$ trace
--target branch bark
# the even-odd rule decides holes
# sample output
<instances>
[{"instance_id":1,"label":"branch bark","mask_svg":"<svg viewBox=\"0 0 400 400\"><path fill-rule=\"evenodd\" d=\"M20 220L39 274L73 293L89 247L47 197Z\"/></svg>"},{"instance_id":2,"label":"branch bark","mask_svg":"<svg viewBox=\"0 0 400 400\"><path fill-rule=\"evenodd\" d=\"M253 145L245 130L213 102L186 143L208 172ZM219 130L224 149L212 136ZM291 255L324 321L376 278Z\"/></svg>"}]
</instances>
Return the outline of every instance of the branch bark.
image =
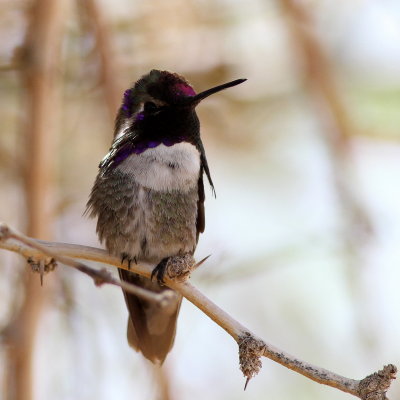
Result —
<instances>
[{"instance_id":1,"label":"branch bark","mask_svg":"<svg viewBox=\"0 0 400 400\"><path fill-rule=\"evenodd\" d=\"M221 327L238 343L240 367L248 381L259 372L261 365L261 356L266 357L321 384L333 387L364 400L387 400L386 393L396 376L397 368L391 364L361 380L350 379L297 358L281 350L261 339L215 304L195 287L187 281L179 282L166 277L165 281L166 285L181 293L187 299L202 311L217 324ZM119 268L128 270L128 266L122 265L119 259L110 255L104 250L78 245L41 241L25 237L10 228L5 223L0 223L0 248L5 249L19 253L25 257L31 257L40 258L44 254L50 256L63 263L71 258L77 258L104 263ZM131 271L149 278L155 265L140 262L140 264L132 264ZM76 264L84 265L84 264L74 261Z\"/></svg>"}]
</instances>

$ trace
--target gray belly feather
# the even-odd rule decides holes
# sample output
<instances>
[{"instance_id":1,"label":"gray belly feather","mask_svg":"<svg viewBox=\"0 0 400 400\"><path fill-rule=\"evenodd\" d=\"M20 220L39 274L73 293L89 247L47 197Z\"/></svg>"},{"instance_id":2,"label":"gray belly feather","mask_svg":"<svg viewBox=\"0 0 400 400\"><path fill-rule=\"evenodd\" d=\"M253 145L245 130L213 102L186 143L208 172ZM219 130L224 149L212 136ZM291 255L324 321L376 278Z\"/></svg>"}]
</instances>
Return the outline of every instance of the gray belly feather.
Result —
<instances>
[{"instance_id":1,"label":"gray belly feather","mask_svg":"<svg viewBox=\"0 0 400 400\"><path fill-rule=\"evenodd\" d=\"M196 246L196 226L198 194L197 177L190 176L190 179L186 179L186 186L166 191L164 187L159 190L151 189L140 184L135 177L134 171L128 163L128 169L118 168L108 172L106 176L100 174L97 178L88 204L90 215L98 217L97 230L100 241L104 242L106 247L112 254L119 256L124 253L134 258L156 263L166 257L183 253L193 253ZM176 169L176 165L168 166L160 165L161 169L169 168ZM160 171L165 175L167 171ZM135 160L138 155L133 155Z\"/></svg>"},{"instance_id":2,"label":"gray belly feather","mask_svg":"<svg viewBox=\"0 0 400 400\"><path fill-rule=\"evenodd\" d=\"M188 143L180 143L169 147L162 145L147 150L141 154L132 154L114 169L101 171L97 177L89 199L87 211L93 217L97 217L97 231L100 241L104 243L110 253L120 257L124 254L131 258L157 264L164 258L185 253L193 253L197 243L198 186L200 171L200 155L196 147ZM154 303L145 301L131 294L124 293L130 316L128 327L128 339L131 346L140 351L151 361L163 361L172 346L175 334L176 322L182 297L178 294L171 300L168 308L161 308ZM133 273L120 270L120 276L124 280L157 292L169 289Z\"/></svg>"}]
</instances>

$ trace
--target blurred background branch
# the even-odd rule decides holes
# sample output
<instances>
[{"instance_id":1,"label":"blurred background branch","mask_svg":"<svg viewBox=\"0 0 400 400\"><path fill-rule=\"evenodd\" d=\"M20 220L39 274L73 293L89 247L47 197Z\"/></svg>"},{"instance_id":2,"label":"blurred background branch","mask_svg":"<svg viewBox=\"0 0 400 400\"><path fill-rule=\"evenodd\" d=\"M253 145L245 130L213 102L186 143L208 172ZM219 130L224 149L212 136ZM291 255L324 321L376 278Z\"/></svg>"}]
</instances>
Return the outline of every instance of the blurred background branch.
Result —
<instances>
[{"instance_id":1,"label":"blurred background branch","mask_svg":"<svg viewBox=\"0 0 400 400\"><path fill-rule=\"evenodd\" d=\"M21 124L21 132L19 160L24 172L24 181L26 197L26 229L28 234L44 239L51 239L53 235L54 173L56 169L56 155L55 146L58 129L59 107L60 63L63 22L65 15L63 1L51 2L44 0L36 0L30 5L27 15L28 24L24 41L18 52L18 70L21 80L21 107L26 111ZM12 316L3 336L8 350L5 370L7 371L7 389L4 394L6 398L13 400L28 400L33 398L33 356L35 349L36 335L46 293L40 287L38 279L25 270L21 274L26 275L23 280L24 285L19 287L24 300Z\"/></svg>"},{"instance_id":2,"label":"blurred background branch","mask_svg":"<svg viewBox=\"0 0 400 400\"><path fill-rule=\"evenodd\" d=\"M345 238L352 248L357 249L366 235L372 233L372 226L367 212L357 196L358 192L357 188L358 184L352 165L352 138L357 137L357 130L353 124L344 97L340 92L339 85L325 51L322 47L315 31L315 25L305 2L292 0L281 0L297 52L304 64L306 86L313 98L315 105L315 114L319 116L325 139L330 151L335 184L339 202L348 228Z\"/></svg>"}]
</instances>

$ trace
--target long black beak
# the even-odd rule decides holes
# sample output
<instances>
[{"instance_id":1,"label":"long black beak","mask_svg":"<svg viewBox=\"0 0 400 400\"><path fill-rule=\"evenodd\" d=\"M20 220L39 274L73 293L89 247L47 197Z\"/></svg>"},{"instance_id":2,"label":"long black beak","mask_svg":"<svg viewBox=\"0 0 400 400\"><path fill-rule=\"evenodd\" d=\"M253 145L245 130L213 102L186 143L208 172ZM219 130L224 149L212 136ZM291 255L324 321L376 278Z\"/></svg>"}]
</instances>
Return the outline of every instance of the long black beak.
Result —
<instances>
[{"instance_id":1,"label":"long black beak","mask_svg":"<svg viewBox=\"0 0 400 400\"><path fill-rule=\"evenodd\" d=\"M212 88L204 91L192 97L191 97L189 101L191 106L195 106L201 101L207 97L213 94L223 90L237 85L242 83L246 81L248 79L238 79L233 81L232 81Z\"/></svg>"}]
</instances>

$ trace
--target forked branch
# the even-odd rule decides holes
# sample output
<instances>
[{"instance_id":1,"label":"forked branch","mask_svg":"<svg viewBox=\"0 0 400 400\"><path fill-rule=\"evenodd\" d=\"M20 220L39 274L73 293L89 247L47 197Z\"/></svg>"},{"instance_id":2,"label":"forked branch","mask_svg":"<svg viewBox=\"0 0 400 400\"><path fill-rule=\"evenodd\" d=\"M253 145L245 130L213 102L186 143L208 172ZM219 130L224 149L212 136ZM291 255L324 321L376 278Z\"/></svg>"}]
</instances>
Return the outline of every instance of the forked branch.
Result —
<instances>
[{"instance_id":1,"label":"forked branch","mask_svg":"<svg viewBox=\"0 0 400 400\"><path fill-rule=\"evenodd\" d=\"M246 383L259 372L261 365L261 356L266 357L319 383L333 387L364 400L387 400L386 393L396 376L397 368L391 364L387 365L381 370L372 374L361 380L350 379L301 360L271 345L259 338L209 299L195 287L187 281L182 282L165 277L165 284L179 292L227 332L238 343L240 368L247 379ZM130 288L116 280L110 275L90 267L73 259L81 259L103 263L119 268L128 270L128 266L121 265L121 260L108 254L105 250L85 246L60 243L39 241L25 236L10 228L5 224L0 224L0 247L12 251L19 253L26 258L31 257L39 260L44 257L50 257L61 263L71 266L92 277L96 283L109 283L122 287L126 290L137 290L137 287ZM149 278L154 267L155 266L141 262L130 267L132 271Z\"/></svg>"},{"instance_id":2,"label":"forked branch","mask_svg":"<svg viewBox=\"0 0 400 400\"><path fill-rule=\"evenodd\" d=\"M51 258L51 263L58 262L78 270L91 277L96 285L109 284L121 287L126 291L142 298L148 301L154 301L159 302L161 306L167 301L170 294L169 292L155 293L124 281L117 280L105 269L98 270L74 259L79 257L73 255L65 254L59 249L56 242L54 247L49 244L52 242L39 241L22 234L0 222L0 247L2 247L19 253L26 257L30 264L38 263L42 266L44 262L43 258ZM77 246L66 245L71 249ZM26 246L22 246L16 242L20 242ZM101 260L92 260L96 262ZM13 239L17 241L13 243Z\"/></svg>"}]
</instances>

